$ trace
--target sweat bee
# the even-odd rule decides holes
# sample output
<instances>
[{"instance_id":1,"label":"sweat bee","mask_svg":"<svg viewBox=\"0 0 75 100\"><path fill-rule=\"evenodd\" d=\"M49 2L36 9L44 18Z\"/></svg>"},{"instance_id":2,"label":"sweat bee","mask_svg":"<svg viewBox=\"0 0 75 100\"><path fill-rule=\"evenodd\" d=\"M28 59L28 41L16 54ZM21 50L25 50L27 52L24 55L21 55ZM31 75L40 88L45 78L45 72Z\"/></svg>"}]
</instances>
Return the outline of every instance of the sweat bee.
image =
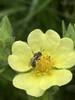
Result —
<instances>
[{"instance_id":1,"label":"sweat bee","mask_svg":"<svg viewBox=\"0 0 75 100\"><path fill-rule=\"evenodd\" d=\"M36 61L40 59L40 56L43 54L40 52L36 52L38 53L35 53L33 57L31 59L31 65L34 69L36 66Z\"/></svg>"}]
</instances>

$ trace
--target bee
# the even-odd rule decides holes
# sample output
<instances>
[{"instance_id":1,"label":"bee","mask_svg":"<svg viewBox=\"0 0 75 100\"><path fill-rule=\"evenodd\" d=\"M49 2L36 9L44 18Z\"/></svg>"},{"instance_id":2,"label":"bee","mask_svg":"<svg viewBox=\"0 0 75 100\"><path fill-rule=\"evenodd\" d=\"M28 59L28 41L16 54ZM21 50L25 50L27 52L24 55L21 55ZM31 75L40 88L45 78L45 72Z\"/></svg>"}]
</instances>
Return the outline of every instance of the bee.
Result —
<instances>
[{"instance_id":1,"label":"bee","mask_svg":"<svg viewBox=\"0 0 75 100\"><path fill-rule=\"evenodd\" d=\"M34 54L33 58L31 58L31 65L34 69L36 66L36 61L40 59L40 56L43 54L40 52L38 52Z\"/></svg>"}]
</instances>

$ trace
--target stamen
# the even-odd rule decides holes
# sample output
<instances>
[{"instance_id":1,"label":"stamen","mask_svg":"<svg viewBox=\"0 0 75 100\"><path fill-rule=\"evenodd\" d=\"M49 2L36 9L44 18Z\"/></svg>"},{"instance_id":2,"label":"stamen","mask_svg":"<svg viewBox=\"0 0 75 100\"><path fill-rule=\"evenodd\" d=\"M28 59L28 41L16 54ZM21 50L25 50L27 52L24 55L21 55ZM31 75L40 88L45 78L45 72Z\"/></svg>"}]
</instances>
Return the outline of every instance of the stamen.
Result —
<instances>
[{"instance_id":1,"label":"stamen","mask_svg":"<svg viewBox=\"0 0 75 100\"><path fill-rule=\"evenodd\" d=\"M54 65L54 61L51 56L49 56L46 54L42 54L42 55L39 60L36 61L36 66L34 70L34 72L38 77L40 75L49 74L51 69L52 69Z\"/></svg>"}]
</instances>

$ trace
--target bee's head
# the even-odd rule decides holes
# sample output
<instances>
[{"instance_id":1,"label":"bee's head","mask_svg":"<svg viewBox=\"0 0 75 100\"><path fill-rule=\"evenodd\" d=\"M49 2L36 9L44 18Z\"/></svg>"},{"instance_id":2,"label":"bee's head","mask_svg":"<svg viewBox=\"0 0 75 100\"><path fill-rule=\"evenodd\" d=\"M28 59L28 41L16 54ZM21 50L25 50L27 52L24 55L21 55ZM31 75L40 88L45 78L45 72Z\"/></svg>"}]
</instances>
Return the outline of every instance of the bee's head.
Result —
<instances>
[{"instance_id":1,"label":"bee's head","mask_svg":"<svg viewBox=\"0 0 75 100\"><path fill-rule=\"evenodd\" d=\"M36 52L38 53L34 53L34 57L37 57L35 56L39 57L43 54L40 52Z\"/></svg>"}]
</instances>

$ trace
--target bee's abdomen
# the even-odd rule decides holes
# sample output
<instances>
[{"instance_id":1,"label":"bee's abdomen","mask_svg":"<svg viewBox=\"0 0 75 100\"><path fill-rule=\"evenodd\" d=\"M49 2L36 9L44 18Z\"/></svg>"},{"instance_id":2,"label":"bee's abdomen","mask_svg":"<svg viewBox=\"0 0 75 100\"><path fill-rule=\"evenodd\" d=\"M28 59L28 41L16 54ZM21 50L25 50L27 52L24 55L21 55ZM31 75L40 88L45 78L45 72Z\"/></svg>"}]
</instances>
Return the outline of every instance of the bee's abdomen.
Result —
<instances>
[{"instance_id":1,"label":"bee's abdomen","mask_svg":"<svg viewBox=\"0 0 75 100\"><path fill-rule=\"evenodd\" d=\"M31 65L32 67L36 67L36 62L34 58L32 58L31 61Z\"/></svg>"}]
</instances>

